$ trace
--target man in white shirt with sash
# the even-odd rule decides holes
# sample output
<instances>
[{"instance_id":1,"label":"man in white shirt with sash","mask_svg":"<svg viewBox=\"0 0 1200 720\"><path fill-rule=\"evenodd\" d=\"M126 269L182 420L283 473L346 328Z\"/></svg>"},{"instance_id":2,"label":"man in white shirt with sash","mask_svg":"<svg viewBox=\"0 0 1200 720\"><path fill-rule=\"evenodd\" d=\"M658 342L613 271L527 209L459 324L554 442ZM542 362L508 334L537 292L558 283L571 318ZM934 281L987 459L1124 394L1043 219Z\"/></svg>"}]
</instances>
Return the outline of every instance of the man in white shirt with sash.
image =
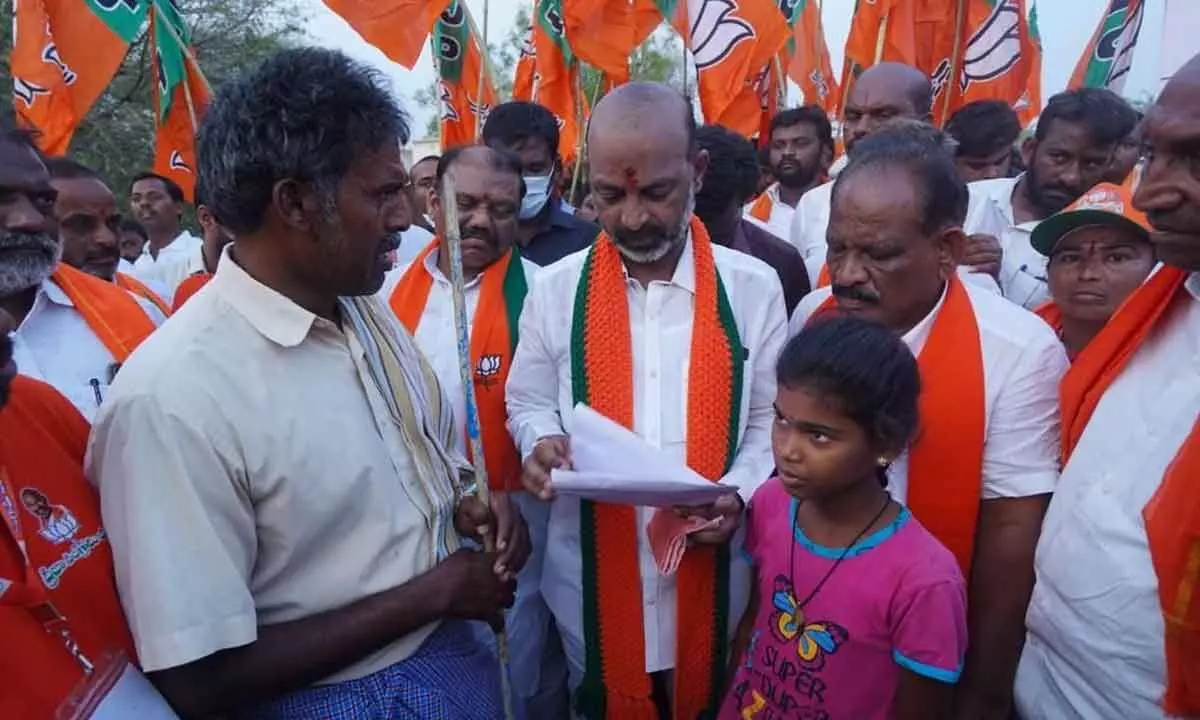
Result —
<instances>
[{"instance_id":1,"label":"man in white shirt with sash","mask_svg":"<svg viewBox=\"0 0 1200 720\"><path fill-rule=\"evenodd\" d=\"M889 468L890 490L928 530L954 553L968 582L970 648L955 697L960 717L1008 718L1012 684L1024 631L1023 617L1032 586L1033 555L1043 514L1058 477L1058 382L1068 363L1057 336L1040 319L987 290L961 279L954 268L965 239L961 226L968 194L938 131L912 126L884 129L864 141L834 185L828 256L833 287L815 291L802 301L791 321L793 333L819 312L842 312L880 321L901 336L917 357L921 375L921 432L907 454Z\"/></svg>"},{"instance_id":2,"label":"man in white shirt with sash","mask_svg":"<svg viewBox=\"0 0 1200 720\"><path fill-rule=\"evenodd\" d=\"M728 642L747 599L748 571L734 538L744 504L774 466L769 441L775 387L774 364L786 334L782 289L774 271L755 258L715 245L691 210L708 161L695 144L695 124L689 104L675 91L655 83L631 83L617 87L596 106L588 131L589 182L603 232L594 245L543 269L522 316L519 343L507 392L510 426L525 456L525 487L549 501L553 496L549 470L569 464L573 407L581 402L632 430L667 455L710 480L738 486L740 492L694 512L717 521L716 528L693 535L675 576L660 575L646 538L646 526L674 513L560 497L552 501L542 591L559 627L567 653L576 712L585 718L653 716L655 712L686 718L715 713L721 697Z\"/></svg>"}]
</instances>

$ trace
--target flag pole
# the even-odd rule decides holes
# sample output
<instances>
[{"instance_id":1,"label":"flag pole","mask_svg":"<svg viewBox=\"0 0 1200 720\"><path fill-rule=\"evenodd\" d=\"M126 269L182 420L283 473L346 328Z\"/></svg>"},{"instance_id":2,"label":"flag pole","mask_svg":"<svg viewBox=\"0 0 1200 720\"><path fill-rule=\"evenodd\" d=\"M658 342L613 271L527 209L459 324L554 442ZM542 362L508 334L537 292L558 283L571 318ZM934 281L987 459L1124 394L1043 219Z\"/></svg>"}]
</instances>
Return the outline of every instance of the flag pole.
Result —
<instances>
[{"instance_id":1,"label":"flag pole","mask_svg":"<svg viewBox=\"0 0 1200 720\"><path fill-rule=\"evenodd\" d=\"M943 104L941 122L945 122L948 117L951 106L951 100L958 83L958 77L960 70L960 54L963 30L964 10L964 0L956 0L953 51L951 58L950 74L947 80Z\"/></svg>"},{"instance_id":2,"label":"flag pole","mask_svg":"<svg viewBox=\"0 0 1200 720\"><path fill-rule=\"evenodd\" d=\"M490 71L490 49L488 45L489 1L483 0L483 22L480 53L481 57L481 65L477 87L476 101L479 110L475 117L475 139L477 143L481 136L484 117L483 106L484 108L483 95L486 78Z\"/></svg>"},{"instance_id":3,"label":"flag pole","mask_svg":"<svg viewBox=\"0 0 1200 720\"><path fill-rule=\"evenodd\" d=\"M179 33L170 21L166 17L157 0L152 3L161 25L164 25L173 40L180 48L186 59L192 66L195 73L201 81L210 96L212 93L212 87L208 80L200 68L199 63L188 44L184 42Z\"/></svg>"},{"instance_id":4,"label":"flag pole","mask_svg":"<svg viewBox=\"0 0 1200 720\"><path fill-rule=\"evenodd\" d=\"M569 196L571 205L578 207L579 202L577 196L580 183L583 161L585 127L584 121L582 77L581 64L576 58L572 75L574 86L577 142L576 147L575 164L573 169L571 186Z\"/></svg>"},{"instance_id":5,"label":"flag pole","mask_svg":"<svg viewBox=\"0 0 1200 720\"><path fill-rule=\"evenodd\" d=\"M461 238L453 174L446 172L441 188L445 241L450 253L451 281L460 376L464 392L467 437L473 463L475 493L481 502L491 508L487 472L481 439L476 397L469 351L469 333L466 313L465 286L462 264ZM500 665L502 700L505 720L515 720L512 690L509 675L509 653L506 633L503 628L496 630L497 647ZM484 538L484 552L495 552L494 542L490 535Z\"/></svg>"}]
</instances>

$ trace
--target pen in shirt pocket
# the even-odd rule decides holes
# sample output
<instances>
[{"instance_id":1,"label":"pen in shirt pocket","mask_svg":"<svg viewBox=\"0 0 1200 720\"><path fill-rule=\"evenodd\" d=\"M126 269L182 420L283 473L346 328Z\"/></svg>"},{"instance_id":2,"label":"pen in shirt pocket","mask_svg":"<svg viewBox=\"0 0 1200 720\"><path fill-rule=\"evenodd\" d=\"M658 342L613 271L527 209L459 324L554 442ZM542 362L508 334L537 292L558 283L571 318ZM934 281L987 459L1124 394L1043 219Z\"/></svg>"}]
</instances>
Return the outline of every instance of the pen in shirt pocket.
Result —
<instances>
[{"instance_id":1,"label":"pen in shirt pocket","mask_svg":"<svg viewBox=\"0 0 1200 720\"><path fill-rule=\"evenodd\" d=\"M96 404L97 407L100 407L103 401L100 381L96 378L91 378L89 381L89 385L91 386Z\"/></svg>"}]
</instances>

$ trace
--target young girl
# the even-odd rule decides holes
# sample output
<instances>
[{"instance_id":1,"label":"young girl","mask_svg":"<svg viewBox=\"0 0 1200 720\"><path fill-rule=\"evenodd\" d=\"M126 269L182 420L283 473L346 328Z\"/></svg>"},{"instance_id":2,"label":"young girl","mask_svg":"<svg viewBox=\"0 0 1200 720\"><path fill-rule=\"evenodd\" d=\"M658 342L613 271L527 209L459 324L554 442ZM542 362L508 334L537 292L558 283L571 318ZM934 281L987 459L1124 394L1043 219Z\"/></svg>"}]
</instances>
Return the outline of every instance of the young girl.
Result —
<instances>
[{"instance_id":1,"label":"young girl","mask_svg":"<svg viewBox=\"0 0 1200 720\"><path fill-rule=\"evenodd\" d=\"M848 317L815 322L789 341L779 358L772 442L778 474L757 490L749 506L745 547L756 573L752 597L731 652L731 684L721 710L720 720L864 720L903 718L927 720L944 716L967 648L965 583L953 556L886 492L886 468L905 448L916 430L919 380L916 362L902 341L880 325Z\"/></svg>"}]
</instances>

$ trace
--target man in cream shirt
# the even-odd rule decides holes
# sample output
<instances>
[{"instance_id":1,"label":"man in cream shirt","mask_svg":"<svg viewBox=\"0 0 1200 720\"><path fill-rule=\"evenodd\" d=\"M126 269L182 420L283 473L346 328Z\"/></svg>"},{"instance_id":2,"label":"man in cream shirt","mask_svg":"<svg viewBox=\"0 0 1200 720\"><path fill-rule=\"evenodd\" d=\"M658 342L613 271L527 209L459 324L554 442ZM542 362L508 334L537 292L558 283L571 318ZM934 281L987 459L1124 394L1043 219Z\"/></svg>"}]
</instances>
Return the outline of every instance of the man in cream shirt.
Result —
<instances>
[{"instance_id":1,"label":"man in cream shirt","mask_svg":"<svg viewBox=\"0 0 1200 720\"><path fill-rule=\"evenodd\" d=\"M523 524L502 498L490 509L473 496L462 496L452 410L415 345L372 295L381 287L396 233L409 224L408 182L399 149L408 134L403 115L373 71L332 50L283 50L221 89L208 111L198 147L199 168L212 212L234 236L208 286L126 364L94 428L87 473L100 489L102 512L112 536L117 582L142 666L175 708L184 716L241 715L268 718L386 717L397 707L413 707L417 717L491 720L500 712L495 657L462 619L498 621L529 548ZM461 535L479 538L481 526L498 535L499 555L458 550Z\"/></svg>"},{"instance_id":2,"label":"man in cream shirt","mask_svg":"<svg viewBox=\"0 0 1200 720\"><path fill-rule=\"evenodd\" d=\"M134 271L139 279L160 287L175 288L198 265L202 265L202 240L182 227L182 215L185 199L182 188L171 179L146 171L135 177L130 189L130 211L147 232L148 240L141 254L134 262Z\"/></svg>"},{"instance_id":3,"label":"man in cream shirt","mask_svg":"<svg viewBox=\"0 0 1200 720\"><path fill-rule=\"evenodd\" d=\"M572 414L579 392L598 412L613 413L613 397L629 414L616 419L682 465L707 451L730 452L728 472L713 472L709 478L736 485L744 502L767 477L773 464L769 438L775 389L774 364L786 335L782 291L775 272L755 258L713 244L691 210L707 162L695 143L695 125L685 99L662 84L632 83L618 87L596 106L588 132L590 186L604 232L592 247L544 268L526 304L507 395L511 429L525 456L525 488L547 500L553 496L548 471L568 463ZM681 573L670 577L660 574L646 538L646 524L656 517L654 509L607 506L595 510L571 497L552 500L542 588L564 641L573 689L585 687L583 703L600 702L603 695L631 698L647 712L668 712L672 703L679 716L694 717L704 711L711 658L690 654L697 638L712 637L703 626L717 616L710 598L690 593ZM718 529L692 536L691 552L700 559L731 543L729 628L711 628L718 635L733 632L747 599L748 568L735 550L742 502L730 496L700 512L719 521ZM694 354L690 348L694 334L714 327L717 309L714 272L719 276L738 335L738 346L722 352L726 334ZM731 382L740 382L741 394L736 409L725 395L720 407L736 416L691 428L684 408L711 393L727 392ZM622 564L620 585L588 589L582 578L614 561ZM740 378L702 379L702 372L719 365L738 355ZM726 432L736 427L736 452L724 438L719 447L702 447L701 434L714 428ZM621 517L598 532L594 551L586 544L584 527ZM607 334L587 340L607 317L626 344ZM603 389L597 379L623 376L629 379ZM594 635L602 621L608 634L602 647ZM624 612L640 605L641 624ZM597 268L581 283L584 267ZM635 697L653 685L655 695ZM692 626L682 613L695 611Z\"/></svg>"}]
</instances>

